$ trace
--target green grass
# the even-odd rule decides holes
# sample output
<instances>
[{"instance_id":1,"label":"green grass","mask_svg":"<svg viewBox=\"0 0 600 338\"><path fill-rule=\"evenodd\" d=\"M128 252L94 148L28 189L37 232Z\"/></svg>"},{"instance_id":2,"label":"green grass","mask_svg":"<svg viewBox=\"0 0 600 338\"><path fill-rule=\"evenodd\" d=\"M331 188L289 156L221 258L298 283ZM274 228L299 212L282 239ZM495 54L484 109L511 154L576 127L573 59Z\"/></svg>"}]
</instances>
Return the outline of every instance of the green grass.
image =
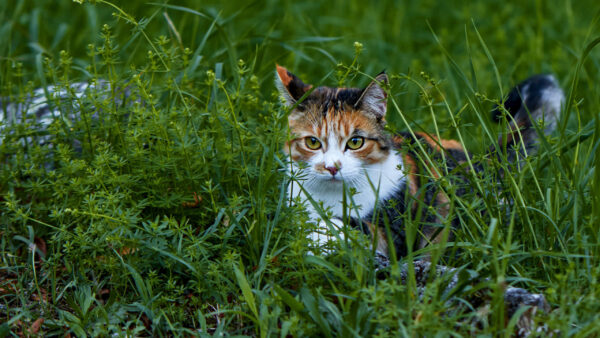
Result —
<instances>
[{"instance_id":1,"label":"green grass","mask_svg":"<svg viewBox=\"0 0 600 338\"><path fill-rule=\"evenodd\" d=\"M21 103L33 89L52 84L64 88L75 81L107 80L114 90L51 103L64 114L42 133L31 119L4 128L0 160L0 335L153 335L356 336L511 335L502 312L501 289L506 283L544 293L554 310L535 319L566 336L599 335L600 174L599 167L600 53L593 42L600 34L595 1L530 1L515 5L500 1L470 3L458 1L366 2L334 0L325 2L232 1L122 2L77 3L69 0L0 1L0 96ZM300 208L290 206L285 194L284 156L280 149L288 135L286 113L273 86L275 62L285 66L305 80L315 84L362 86L384 68L392 77L388 119L391 130L425 131L461 140L476 158L493 144L500 129L490 122L489 111L517 82L536 72L555 73L569 97L558 132L548 137L523 171L512 170L504 179L489 175L471 180L470 193L459 198L445 179L438 183L452 199L452 216L460 218L455 243L427 249L436 260L477 273L478 277L449 303L442 278L433 280L421 299L414 283L401 284L396 264L384 280L377 277L367 239L350 233L350 243L331 256L307 256L306 233L312 226ZM466 298L481 288L490 289L490 315L477 314L457 304L456 298ZM18 142L25 136L52 138L53 148ZM81 108L81 119L70 121L74 99ZM489 162L488 173L508 163ZM417 220L406 220L409 232L416 230ZM500 206L499 195L515 203ZM121 102L124 87L129 93L126 103Z\"/></svg>"}]
</instances>

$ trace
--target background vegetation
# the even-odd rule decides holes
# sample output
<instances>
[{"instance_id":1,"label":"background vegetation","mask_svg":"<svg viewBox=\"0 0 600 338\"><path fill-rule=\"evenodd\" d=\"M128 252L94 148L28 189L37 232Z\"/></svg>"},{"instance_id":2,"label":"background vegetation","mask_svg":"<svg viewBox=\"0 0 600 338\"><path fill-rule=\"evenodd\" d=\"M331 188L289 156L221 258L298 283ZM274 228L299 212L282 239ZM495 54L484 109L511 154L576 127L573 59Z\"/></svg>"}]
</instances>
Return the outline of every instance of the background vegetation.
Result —
<instances>
[{"instance_id":1,"label":"background vegetation","mask_svg":"<svg viewBox=\"0 0 600 338\"><path fill-rule=\"evenodd\" d=\"M314 1L116 1L27 0L0 2L0 91L4 115L0 151L0 335L155 335L358 336L511 334L513 322L502 312L501 289L506 283L545 293L553 309L549 314L538 314L536 321L567 336L599 335L600 174L598 170L600 53L593 48L600 33L596 1L479 1ZM479 276L457 294L444 293L444 279L434 279L423 296L413 283L400 283L397 265L377 274L365 237L351 235L352 241L330 256L309 256L305 234L312 226L300 208L290 207L285 195L284 157L279 150L287 136L286 115L273 86L275 62L314 84L363 86L384 67L392 76L389 120L391 130L421 130L459 139L476 155L494 144L498 128L490 123L489 112L515 83L536 72L554 72L569 96L560 126L524 170L513 170L503 180L490 174L473 180L468 196L453 198L452 214L460 219L455 245L431 248L434 258ZM7 124L6 101L26 103L33 89L49 85L65 90L64 98L49 101L60 114L44 129L35 118L23 117L15 124ZM489 305L474 312L459 300L489 288ZM81 98L69 89L73 82L101 83ZM489 166L507 168L507 163L493 162ZM407 219L407 228L414 229L417 223Z\"/></svg>"}]
</instances>

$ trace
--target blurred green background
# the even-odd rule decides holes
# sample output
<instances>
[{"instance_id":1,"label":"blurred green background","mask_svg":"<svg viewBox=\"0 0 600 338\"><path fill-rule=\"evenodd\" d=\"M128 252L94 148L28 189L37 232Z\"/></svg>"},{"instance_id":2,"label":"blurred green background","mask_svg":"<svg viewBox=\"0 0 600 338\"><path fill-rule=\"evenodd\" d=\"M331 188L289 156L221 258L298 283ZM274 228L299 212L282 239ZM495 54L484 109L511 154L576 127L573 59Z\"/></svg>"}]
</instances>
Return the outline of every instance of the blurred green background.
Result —
<instances>
[{"instance_id":1,"label":"blurred green background","mask_svg":"<svg viewBox=\"0 0 600 338\"><path fill-rule=\"evenodd\" d=\"M486 89L495 81L492 69L480 45L475 29L479 31L496 63L504 85L508 86L532 73L556 72L565 82L585 44L598 33L597 10L594 1L527 1L517 2L495 1L370 1L327 1L179 1L167 2L117 1L113 2L141 23L151 40L165 34L175 43L195 51L202 44L203 63L237 62L237 58L256 61L258 74L264 82L275 61L314 81L326 74L340 61L349 63L353 56L352 42L359 41L364 45L361 63L365 72L373 74L385 69L392 73L427 71L443 78L451 68L434 35L462 69L468 72L471 59L481 86ZM88 43L99 43L102 24L110 24L121 48L122 67L141 61L147 49L141 40L131 38L136 32L133 25L125 23L114 8L103 4L93 5L86 1L83 6L71 1L24 1L4 1L0 6L2 42L0 52L3 58L31 65L36 54L41 53L56 57L59 50L68 50L82 64L86 63L85 57ZM589 68L597 66L594 58L590 58ZM230 73L233 64L224 69Z\"/></svg>"},{"instance_id":2,"label":"blurred green background","mask_svg":"<svg viewBox=\"0 0 600 338\"><path fill-rule=\"evenodd\" d=\"M72 82L105 79L113 88L129 88L131 97L127 105L117 106L118 92L80 97L77 121L53 120L53 125L38 136L35 121L25 119L3 131L7 137L0 147L0 324L0 334L80 335L200 335L225 333L270 336L359 336L512 334L503 315L502 288L508 283L544 293L555 310L536 319L567 336L598 335L599 331L600 177L598 166L600 91L600 50L593 48L584 63L580 58L600 33L598 1L345 1L128 1L6 0L0 2L0 99L25 103L33 89L51 83L67 88ZM461 132L468 150L476 154L495 142L497 128L489 124L489 112L516 83L535 73L555 73L570 98L559 133L553 135L528 170L515 171L503 179L474 178L472 193L457 199L456 215L461 218L456 240L462 250L446 263L471 269L480 275L475 288L492 289L489 312L476 313L458 305L448 308L443 278L433 280L425 295L412 284L399 283L397 274L379 281L365 237L329 257L307 256L306 232L311 230L306 215L285 200L284 157L279 149L287 136L286 117L273 84L275 64L281 64L310 84L364 86L384 68L391 77L391 94L399 109L390 107L387 119L391 128L433 132L436 123L443 137L455 137ZM54 147L20 146L23 137L51 136ZM67 113L74 111L73 100L55 103ZM359 57L354 42L363 44ZM74 139L80 143L80 150L73 150ZM32 331L39 317L45 320Z\"/></svg>"},{"instance_id":3,"label":"blurred green background","mask_svg":"<svg viewBox=\"0 0 600 338\"><path fill-rule=\"evenodd\" d=\"M358 41L365 46L359 60L360 70L367 74L376 74L383 69L392 74L418 75L423 71L438 81L452 107L457 111L465 101L464 96L470 94L468 86L491 99L501 99L501 95L519 81L534 73L555 73L564 86L570 83L577 60L587 43L599 33L597 10L594 1L529 1L517 2L495 1L377 1L366 3L359 1L186 1L166 2L119 1L113 2L140 25L130 24L117 9L105 4L94 5L86 0L82 6L72 1L26 1L6 1L1 4L0 53L4 61L0 85L6 85L16 62L25 64L26 78L36 81L35 57L40 54L57 59L59 50L67 50L74 58L74 63L82 69L90 62L86 56L88 45L100 43L102 25L109 24L120 49L118 67L129 69L144 62L149 49L146 39L140 37L139 27L143 27L148 39L155 41L161 35L168 37L171 44L182 49L189 48L198 65L194 70L201 73L222 62L224 79L233 77L239 58L250 64L264 92L273 90L272 75L275 63L283 65L309 83L336 84L333 71L338 63L350 64L354 56L353 42ZM418 91L414 86L393 82L400 106L415 123L424 123ZM595 105L600 96L594 82L598 69L598 51L594 50L581 75L586 100ZM362 86L370 80L363 76L350 81L345 85ZM86 73L82 70L76 77L86 79ZM494 66L500 75L497 80ZM482 41L487 45L488 56Z\"/></svg>"}]
</instances>

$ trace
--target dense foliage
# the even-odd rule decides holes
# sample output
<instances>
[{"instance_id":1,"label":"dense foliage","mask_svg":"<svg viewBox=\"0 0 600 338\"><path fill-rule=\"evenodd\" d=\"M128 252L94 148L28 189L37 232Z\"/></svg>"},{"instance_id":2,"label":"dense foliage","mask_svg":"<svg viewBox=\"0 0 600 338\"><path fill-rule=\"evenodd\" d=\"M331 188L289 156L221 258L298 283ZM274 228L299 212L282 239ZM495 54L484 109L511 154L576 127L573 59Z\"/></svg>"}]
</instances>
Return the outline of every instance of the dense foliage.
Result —
<instances>
[{"instance_id":1,"label":"dense foliage","mask_svg":"<svg viewBox=\"0 0 600 338\"><path fill-rule=\"evenodd\" d=\"M509 336L515 323L502 311L502 289L507 283L544 293L554 309L548 314L538 313L537 322L566 335L599 335L600 173L597 169L600 131L599 54L595 48L600 31L593 1L508 3L499 0L466 4L460 1L378 1L372 4L358 1L179 1L175 2L30 0L0 2L0 93L3 118L0 127L0 321L0 336L21 334L60 335L178 335L333 336L462 335L505 332ZM273 87L275 62L315 84L363 86L384 67L392 77L388 118L390 130L425 131L461 141L478 161L495 142L500 128L490 121L490 111L516 82L534 73L553 72L569 96L558 131L543 141L540 151L520 170L501 160L486 161L486 174L471 178L468 194L458 197L450 179L436 181L452 199L451 215L460 219L454 242L410 254L407 262L426 252L436 261L465 270L461 280L474 276L465 288L454 294L444 292L445 278L433 279L424 293L412 283L400 283L398 262L385 271L376 271L368 239L353 231L332 255L310 255L306 234L313 226L303 211L286 198L285 156L280 150L288 135L286 110ZM8 102L28 104L36 88L49 88L64 95L40 94L57 114L46 127L34 115L9 118ZM473 311L459 300L477 292L489 292L487 310ZM93 84L81 96L73 89L80 82ZM407 228L414 233L419 221L406 218ZM508 175L496 176L499 168Z\"/></svg>"}]
</instances>

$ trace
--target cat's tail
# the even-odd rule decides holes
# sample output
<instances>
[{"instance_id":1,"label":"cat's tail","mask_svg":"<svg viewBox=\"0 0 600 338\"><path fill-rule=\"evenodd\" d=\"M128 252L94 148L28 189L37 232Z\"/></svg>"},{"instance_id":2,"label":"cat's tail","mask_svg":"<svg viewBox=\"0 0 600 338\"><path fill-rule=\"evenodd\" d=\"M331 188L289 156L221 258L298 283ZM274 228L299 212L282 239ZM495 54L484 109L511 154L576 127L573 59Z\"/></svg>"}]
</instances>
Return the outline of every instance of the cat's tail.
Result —
<instances>
[{"instance_id":1,"label":"cat's tail","mask_svg":"<svg viewBox=\"0 0 600 338\"><path fill-rule=\"evenodd\" d=\"M556 129L565 98L564 93L553 75L535 75L523 81L510 91L502 107L498 107L492 112L494 121L501 122L505 117L508 123L508 128L499 138L500 153L506 150L508 160L514 163L522 163L525 157L536 153L539 142L540 133L549 134Z\"/></svg>"}]
</instances>

